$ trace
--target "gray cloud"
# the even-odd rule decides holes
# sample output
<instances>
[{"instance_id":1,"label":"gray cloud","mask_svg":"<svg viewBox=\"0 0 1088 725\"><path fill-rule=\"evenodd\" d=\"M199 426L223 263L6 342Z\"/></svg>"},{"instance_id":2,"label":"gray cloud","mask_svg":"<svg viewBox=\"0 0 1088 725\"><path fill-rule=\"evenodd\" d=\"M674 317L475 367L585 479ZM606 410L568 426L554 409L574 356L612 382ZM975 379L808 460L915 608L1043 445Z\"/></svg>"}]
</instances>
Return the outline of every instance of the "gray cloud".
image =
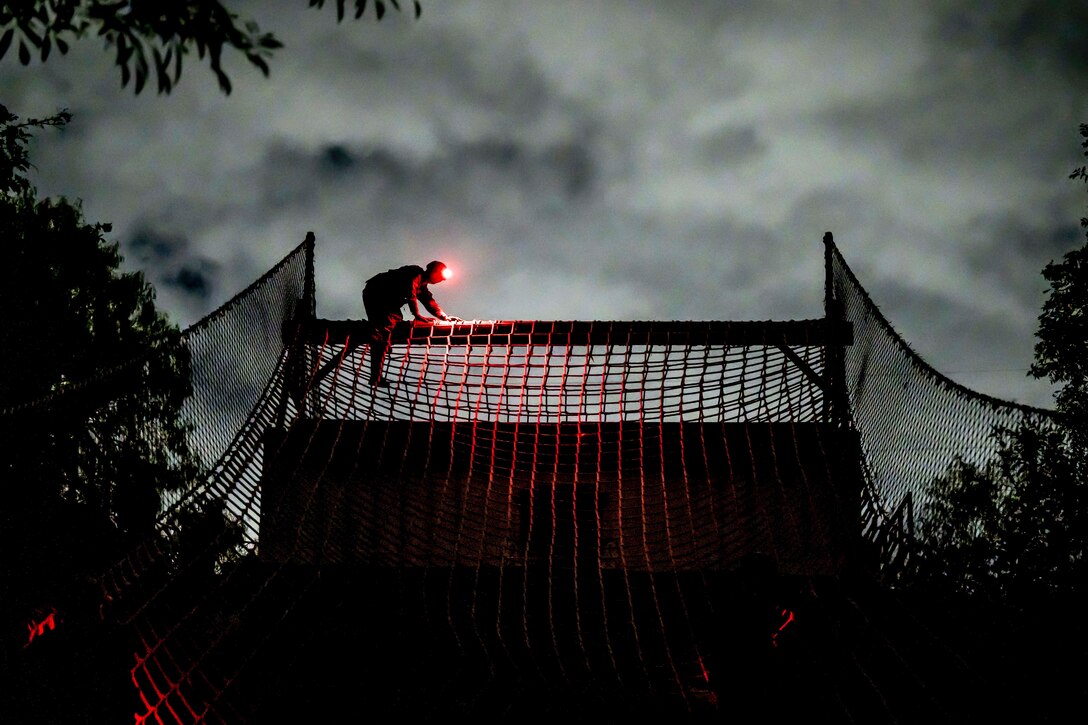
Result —
<instances>
[{"instance_id":1,"label":"gray cloud","mask_svg":"<svg viewBox=\"0 0 1088 725\"><path fill-rule=\"evenodd\" d=\"M213 260L191 251L189 239L183 234L173 233L148 226L139 226L121 246L125 257L130 263L148 271L150 280L161 293L169 296L171 305L178 305L200 316L212 301L217 290L220 265Z\"/></svg>"},{"instance_id":2,"label":"gray cloud","mask_svg":"<svg viewBox=\"0 0 1088 725\"><path fill-rule=\"evenodd\" d=\"M758 130L754 126L749 125L740 127L718 129L699 142L698 151L706 164L713 167L724 166L732 166L745 163L764 154L768 146L759 136Z\"/></svg>"}]
</instances>

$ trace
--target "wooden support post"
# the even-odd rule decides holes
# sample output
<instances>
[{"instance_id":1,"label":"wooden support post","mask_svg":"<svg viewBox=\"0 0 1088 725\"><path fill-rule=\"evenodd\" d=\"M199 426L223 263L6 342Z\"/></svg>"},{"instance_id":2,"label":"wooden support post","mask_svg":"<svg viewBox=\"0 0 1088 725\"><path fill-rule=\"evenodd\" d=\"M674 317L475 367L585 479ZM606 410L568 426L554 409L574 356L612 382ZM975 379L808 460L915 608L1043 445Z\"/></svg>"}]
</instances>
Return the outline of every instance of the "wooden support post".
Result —
<instances>
[{"instance_id":1,"label":"wooden support post","mask_svg":"<svg viewBox=\"0 0 1088 725\"><path fill-rule=\"evenodd\" d=\"M839 330L852 328L845 320L841 303L836 294L833 271L834 239L831 232L826 232L823 239L825 250L825 295L824 299L825 313L824 322L827 330L826 339L826 348L827 362L825 373L826 381L824 404L824 416L826 421L842 426L849 424L849 397L846 387L845 364L845 345L850 344L853 339L838 339L835 332Z\"/></svg>"}]
</instances>

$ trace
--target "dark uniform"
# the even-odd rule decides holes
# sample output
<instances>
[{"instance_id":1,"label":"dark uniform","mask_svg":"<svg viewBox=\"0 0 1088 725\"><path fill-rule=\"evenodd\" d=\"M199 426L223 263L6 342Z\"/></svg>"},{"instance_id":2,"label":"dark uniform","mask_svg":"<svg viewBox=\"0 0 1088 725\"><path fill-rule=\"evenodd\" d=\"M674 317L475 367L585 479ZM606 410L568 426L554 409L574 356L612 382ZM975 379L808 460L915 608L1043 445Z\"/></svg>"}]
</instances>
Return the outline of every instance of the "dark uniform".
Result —
<instances>
[{"instance_id":1,"label":"dark uniform","mask_svg":"<svg viewBox=\"0 0 1088 725\"><path fill-rule=\"evenodd\" d=\"M412 315L418 319L429 319L420 315L420 303L439 320L449 319L435 300L428 286L428 270L416 265L407 265L375 275L366 282L362 294L363 302L367 317L372 326L371 339L371 386L382 384L381 367L389 346L390 335L394 327L403 320L402 307L407 304Z\"/></svg>"}]
</instances>

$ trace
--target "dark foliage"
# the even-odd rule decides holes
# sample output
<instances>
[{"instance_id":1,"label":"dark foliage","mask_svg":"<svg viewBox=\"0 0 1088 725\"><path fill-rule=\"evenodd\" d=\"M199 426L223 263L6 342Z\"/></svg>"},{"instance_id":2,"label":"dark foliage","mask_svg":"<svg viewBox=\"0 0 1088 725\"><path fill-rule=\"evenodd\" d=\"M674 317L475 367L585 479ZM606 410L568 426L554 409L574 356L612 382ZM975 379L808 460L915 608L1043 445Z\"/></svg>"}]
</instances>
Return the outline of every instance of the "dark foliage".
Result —
<instances>
[{"instance_id":1,"label":"dark foliage","mask_svg":"<svg viewBox=\"0 0 1088 725\"><path fill-rule=\"evenodd\" d=\"M130 676L132 645L110 610L116 606L103 582L112 566L136 549L145 551L140 586L162 588L171 577L184 584L212 579L239 557L242 529L219 509L191 500L176 507L173 527L161 527L162 493L190 491L201 474L181 411L190 390L190 358L180 331L155 309L153 289L139 273L122 272L118 245L105 239L110 225L85 222L79 205L63 199L39 199L26 174L31 167L27 147L34 131L67 123L68 114L22 121L0 105L0 237L5 241L8 279L0 288L0 345L0 547L0 682L0 711L14 722L105 722L129 718L136 708Z\"/></svg>"},{"instance_id":2,"label":"dark foliage","mask_svg":"<svg viewBox=\"0 0 1088 725\"><path fill-rule=\"evenodd\" d=\"M189 392L189 360L178 329L156 310L153 289L139 273L123 273L117 244L104 239L110 225L85 223L79 205L63 199L37 199L24 174L29 165L26 149L30 128L64 124L65 116L22 122L0 106L0 137L6 144L0 155L0 167L11 172L0 184L9 190L0 200L0 233L6 242L8 281L0 287L0 304L6 313L0 320L0 338L7 353L0 360L0 401L7 453L0 461L7 485L37 499L58 498L87 505L113 520L123 532L145 530L158 512L158 491L177 489L190 479L194 470L179 412Z\"/></svg>"},{"instance_id":3,"label":"dark foliage","mask_svg":"<svg viewBox=\"0 0 1088 725\"><path fill-rule=\"evenodd\" d=\"M40 0L0 2L0 59L13 47L21 65L28 65L35 56L46 62L54 48L61 54L67 53L72 43L93 35L103 38L107 50L114 53L124 88L132 82L135 93L143 91L153 73L159 93L170 93L181 77L184 57L195 51L199 60L207 59L223 93L230 94L233 84L222 66L224 50L235 50L267 76L269 72L268 59L283 44L271 33L262 31L254 19L242 19L217 0ZM376 0L371 4L378 21L384 17L388 5L400 11L398 0ZM355 18L361 18L367 10L368 0L355 0ZM336 0L338 19L344 19L345 0ZM326 0L309 0L310 7L323 8ZM413 1L416 18L422 13L419 1Z\"/></svg>"},{"instance_id":4,"label":"dark foliage","mask_svg":"<svg viewBox=\"0 0 1088 725\"><path fill-rule=\"evenodd\" d=\"M0 513L0 578L6 587L5 613L17 613L75 582L90 580L110 566L122 550L154 532L163 493L190 485L198 470L179 414L189 390L189 358L178 331L154 306L154 292L139 273L121 273L118 246L105 240L109 225L85 223L79 206L63 199L39 199L25 175L30 166L26 148L33 130L65 124L68 115L22 121L0 105L0 188L0 236L5 242L7 280L0 288L0 344L5 353L0 359L0 479L4 501Z\"/></svg>"}]
</instances>

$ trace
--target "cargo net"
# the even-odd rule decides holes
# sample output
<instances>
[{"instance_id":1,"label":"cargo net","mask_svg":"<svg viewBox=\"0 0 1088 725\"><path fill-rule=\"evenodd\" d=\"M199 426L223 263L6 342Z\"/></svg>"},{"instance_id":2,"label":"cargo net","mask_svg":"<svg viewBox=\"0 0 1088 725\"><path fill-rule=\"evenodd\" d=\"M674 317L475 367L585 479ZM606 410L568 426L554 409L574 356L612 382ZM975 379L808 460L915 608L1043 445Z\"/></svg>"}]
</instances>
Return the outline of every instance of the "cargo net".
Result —
<instances>
[{"instance_id":1,"label":"cargo net","mask_svg":"<svg viewBox=\"0 0 1088 725\"><path fill-rule=\"evenodd\" d=\"M867 492L863 499L863 531L880 549L878 556L889 578L909 564L915 527L926 515L933 480L944 475L956 459L979 466L995 458L999 445L994 431L1023 425L1048 426L1055 424L1055 412L991 397L971 390L943 376L919 357L892 327L863 288L831 240L827 239L827 264L830 305L853 327L853 344L846 347L844 366L852 424L859 433L866 471Z\"/></svg>"},{"instance_id":2,"label":"cargo net","mask_svg":"<svg viewBox=\"0 0 1088 725\"><path fill-rule=\"evenodd\" d=\"M368 346L355 347L350 341L367 333L366 324L350 326L315 319L301 334L314 360L307 362L305 417L339 420L396 420L438 422L555 424L616 421L732 423L815 422L827 416L820 377L824 371L823 330L819 324L785 323L475 321L457 325L401 323L394 335L393 353L385 361L384 376L391 386L374 394L369 385Z\"/></svg>"},{"instance_id":3,"label":"cargo net","mask_svg":"<svg viewBox=\"0 0 1088 725\"><path fill-rule=\"evenodd\" d=\"M868 512L866 536L878 540L904 500L924 501L925 483L957 453L986 456L988 427L1025 413L949 384L920 362L890 329L829 243L829 279L853 334L830 319L768 323L479 321L398 329L385 362L389 388L370 387L365 323L315 320L312 236L265 276L183 335L192 359L193 392L184 410L193 448L206 470L190 489L166 500L156 534L97 578L103 649L122 649L136 723L269 722L321 720L348 709L378 717L469 715L496 721L536 716L682 715L765 702L778 675L767 669L767 653L789 639L818 579L835 578L856 563L861 511ZM792 681L790 696L818 713L817 702L842 704L840 684L827 675Z\"/></svg>"}]
</instances>

